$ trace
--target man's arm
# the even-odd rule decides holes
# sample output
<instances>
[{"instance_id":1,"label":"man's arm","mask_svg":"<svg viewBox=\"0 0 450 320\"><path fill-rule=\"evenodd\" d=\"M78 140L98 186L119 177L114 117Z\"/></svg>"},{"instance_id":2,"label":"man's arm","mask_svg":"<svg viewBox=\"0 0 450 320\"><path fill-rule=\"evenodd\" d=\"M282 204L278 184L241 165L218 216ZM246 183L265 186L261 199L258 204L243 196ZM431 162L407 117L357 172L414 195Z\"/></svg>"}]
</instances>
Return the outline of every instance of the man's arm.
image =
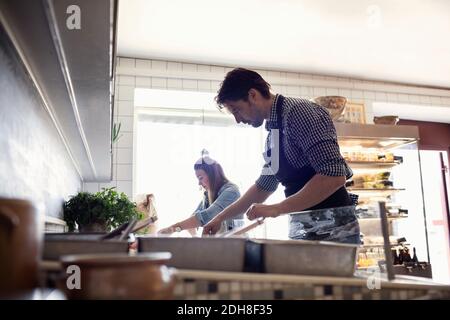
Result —
<instances>
[{"instance_id":1,"label":"man's arm","mask_svg":"<svg viewBox=\"0 0 450 320\"><path fill-rule=\"evenodd\" d=\"M209 223L205 225L203 230L203 234L215 234L220 228L221 223L224 221L232 218L239 214L244 213L252 204L257 203L261 203L265 201L273 192L263 190L254 184L247 190L245 194L210 221Z\"/></svg>"},{"instance_id":2,"label":"man's arm","mask_svg":"<svg viewBox=\"0 0 450 320\"><path fill-rule=\"evenodd\" d=\"M290 213L304 210L313 206L325 200L345 184L345 176L327 176L319 174L316 174L311 180L307 182L303 188L295 194L276 204L270 205L253 205L251 209L247 213L247 217L251 220L260 217L275 217L283 213Z\"/></svg>"},{"instance_id":3,"label":"man's arm","mask_svg":"<svg viewBox=\"0 0 450 320\"><path fill-rule=\"evenodd\" d=\"M326 199L344 185L346 180L344 176L327 176L319 174L316 174L300 191L280 202L281 209L286 213L304 210L318 204Z\"/></svg>"}]
</instances>

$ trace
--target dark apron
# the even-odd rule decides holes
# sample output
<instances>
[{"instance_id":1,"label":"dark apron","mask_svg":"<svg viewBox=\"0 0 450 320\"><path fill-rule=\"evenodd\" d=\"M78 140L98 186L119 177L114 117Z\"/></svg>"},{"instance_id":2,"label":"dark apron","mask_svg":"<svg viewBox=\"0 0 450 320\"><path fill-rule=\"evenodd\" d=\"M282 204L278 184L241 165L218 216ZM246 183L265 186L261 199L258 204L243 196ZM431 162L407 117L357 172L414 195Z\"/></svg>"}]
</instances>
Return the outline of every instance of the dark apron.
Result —
<instances>
[{"instance_id":1,"label":"dark apron","mask_svg":"<svg viewBox=\"0 0 450 320\"><path fill-rule=\"evenodd\" d=\"M357 244L359 241L359 227L355 213L353 202L344 185L330 196L318 204L303 211L314 210L310 214L290 216L290 226L289 237L293 239L314 240L321 240L345 242L354 242L351 237L355 236ZM299 169L292 166L286 157L283 141L284 137L284 132L282 117L282 108L284 97L279 94L276 105L277 121L277 129L279 129L279 139L270 144L279 148L279 164L278 171L274 174L278 180L285 188L285 196L288 197L296 193L303 188L308 181L317 173L309 164ZM270 147L267 151L267 155L270 160L271 154ZM339 209L328 210L331 208L341 208Z\"/></svg>"}]
</instances>

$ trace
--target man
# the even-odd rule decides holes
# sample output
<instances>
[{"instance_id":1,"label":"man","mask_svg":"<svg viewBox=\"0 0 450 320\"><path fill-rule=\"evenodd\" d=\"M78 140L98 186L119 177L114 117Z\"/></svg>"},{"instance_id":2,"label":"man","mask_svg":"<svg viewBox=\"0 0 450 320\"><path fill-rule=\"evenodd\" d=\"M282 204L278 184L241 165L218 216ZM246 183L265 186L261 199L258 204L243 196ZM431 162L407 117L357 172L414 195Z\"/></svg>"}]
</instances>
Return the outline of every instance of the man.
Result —
<instances>
[{"instance_id":1,"label":"man","mask_svg":"<svg viewBox=\"0 0 450 320\"><path fill-rule=\"evenodd\" d=\"M204 226L203 234L215 234L220 227L221 222L247 211L247 217L251 220L261 217L276 217L280 214L311 210L341 207L341 210L327 210L315 211L310 214L291 215L289 237L295 239L318 240L359 243L359 227L354 211L354 198L349 195L345 187L346 180L352 176L352 172L341 155L337 141L336 131L328 111L323 107L304 99L284 97L270 92L270 85L256 72L238 67L227 74L215 99L220 108L224 108L234 116L237 123L243 123L258 127L265 121L265 128L269 131L266 143L265 158L266 162L261 175L245 194ZM286 200L270 205L261 204L277 189L279 182L285 187Z\"/></svg>"}]
</instances>

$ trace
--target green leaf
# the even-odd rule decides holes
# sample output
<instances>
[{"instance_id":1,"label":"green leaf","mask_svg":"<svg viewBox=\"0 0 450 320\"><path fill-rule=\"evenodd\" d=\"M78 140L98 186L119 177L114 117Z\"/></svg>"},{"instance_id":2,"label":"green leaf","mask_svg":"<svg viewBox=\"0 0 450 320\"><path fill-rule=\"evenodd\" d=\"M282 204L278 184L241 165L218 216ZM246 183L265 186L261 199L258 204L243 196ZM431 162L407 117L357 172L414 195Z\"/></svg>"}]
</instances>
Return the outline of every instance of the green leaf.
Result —
<instances>
[{"instance_id":1,"label":"green leaf","mask_svg":"<svg viewBox=\"0 0 450 320\"><path fill-rule=\"evenodd\" d=\"M117 192L114 187L110 188L102 188L102 190L96 193L80 192L71 198L63 204L63 215L70 231L74 231L76 226L85 226L89 224L96 223L105 225L108 230L115 228L122 224L127 222L134 218L142 219L143 215L136 209L136 204L128 199L127 194Z\"/></svg>"}]
</instances>

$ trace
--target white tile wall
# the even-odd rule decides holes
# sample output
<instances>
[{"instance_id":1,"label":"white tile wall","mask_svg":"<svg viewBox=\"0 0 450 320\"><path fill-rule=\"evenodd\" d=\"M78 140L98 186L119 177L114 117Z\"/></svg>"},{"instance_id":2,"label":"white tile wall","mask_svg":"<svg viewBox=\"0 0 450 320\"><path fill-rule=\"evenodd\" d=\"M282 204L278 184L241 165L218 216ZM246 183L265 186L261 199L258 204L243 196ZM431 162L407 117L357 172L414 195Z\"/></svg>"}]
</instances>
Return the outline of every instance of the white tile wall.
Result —
<instances>
[{"instance_id":1,"label":"white tile wall","mask_svg":"<svg viewBox=\"0 0 450 320\"><path fill-rule=\"evenodd\" d=\"M183 62L182 67L183 72L196 72L197 70L197 65L195 64L190 64L184 63Z\"/></svg>"},{"instance_id":2,"label":"white tile wall","mask_svg":"<svg viewBox=\"0 0 450 320\"><path fill-rule=\"evenodd\" d=\"M326 77L321 75L318 75L314 74L313 76L312 74L312 79L321 80L326 80Z\"/></svg>"},{"instance_id":3,"label":"white tile wall","mask_svg":"<svg viewBox=\"0 0 450 320\"><path fill-rule=\"evenodd\" d=\"M400 102L409 103L409 96L406 94L398 94L398 101Z\"/></svg>"},{"instance_id":4,"label":"white tile wall","mask_svg":"<svg viewBox=\"0 0 450 320\"><path fill-rule=\"evenodd\" d=\"M133 125L134 117L132 116L123 116L119 115L118 120L121 124L121 130L119 134L121 133L128 132L132 132L133 130Z\"/></svg>"},{"instance_id":5,"label":"white tile wall","mask_svg":"<svg viewBox=\"0 0 450 320\"><path fill-rule=\"evenodd\" d=\"M409 103L421 103L420 95L410 95L408 96L409 98Z\"/></svg>"},{"instance_id":6,"label":"white tile wall","mask_svg":"<svg viewBox=\"0 0 450 320\"><path fill-rule=\"evenodd\" d=\"M431 99L431 103L434 105L441 105L442 103L441 98L436 96L432 96Z\"/></svg>"},{"instance_id":7,"label":"white tile wall","mask_svg":"<svg viewBox=\"0 0 450 320\"><path fill-rule=\"evenodd\" d=\"M271 86L273 91L283 95L286 95L286 88L287 90L286 86L277 85L273 85Z\"/></svg>"},{"instance_id":8,"label":"white tile wall","mask_svg":"<svg viewBox=\"0 0 450 320\"><path fill-rule=\"evenodd\" d=\"M135 87L133 86L127 86L119 85L119 88L118 93L119 91L118 100L121 101L133 101L134 99L134 91Z\"/></svg>"},{"instance_id":9,"label":"white tile wall","mask_svg":"<svg viewBox=\"0 0 450 320\"><path fill-rule=\"evenodd\" d=\"M183 88L182 81L181 79L173 79L169 78L168 81L167 86L169 89L173 89L180 90Z\"/></svg>"},{"instance_id":10,"label":"white tile wall","mask_svg":"<svg viewBox=\"0 0 450 320\"><path fill-rule=\"evenodd\" d=\"M153 60L151 64L151 68L155 70L167 70L168 68L168 63L165 61Z\"/></svg>"},{"instance_id":11,"label":"white tile wall","mask_svg":"<svg viewBox=\"0 0 450 320\"><path fill-rule=\"evenodd\" d=\"M119 65L120 67L135 68L136 64L135 59L129 58L120 58L119 61Z\"/></svg>"},{"instance_id":12,"label":"white tile wall","mask_svg":"<svg viewBox=\"0 0 450 320\"><path fill-rule=\"evenodd\" d=\"M99 183L90 182L88 183L83 183L83 191L87 192L94 193L99 191Z\"/></svg>"},{"instance_id":13,"label":"white tile wall","mask_svg":"<svg viewBox=\"0 0 450 320\"><path fill-rule=\"evenodd\" d=\"M387 101L390 102L398 102L398 95L395 93L389 93L391 92L387 93Z\"/></svg>"},{"instance_id":14,"label":"white tile wall","mask_svg":"<svg viewBox=\"0 0 450 320\"><path fill-rule=\"evenodd\" d=\"M211 81L207 80L198 80L198 90L203 91L207 91L207 92L211 91Z\"/></svg>"},{"instance_id":15,"label":"white tile wall","mask_svg":"<svg viewBox=\"0 0 450 320\"><path fill-rule=\"evenodd\" d=\"M117 181L117 190L121 192L123 192L131 199L133 199L132 185L132 181Z\"/></svg>"},{"instance_id":16,"label":"white tile wall","mask_svg":"<svg viewBox=\"0 0 450 320\"><path fill-rule=\"evenodd\" d=\"M135 77L133 76L125 76L123 75L118 77L118 81L119 85L135 86Z\"/></svg>"},{"instance_id":17,"label":"white tile wall","mask_svg":"<svg viewBox=\"0 0 450 320\"><path fill-rule=\"evenodd\" d=\"M120 181L131 181L132 179L132 164L117 164L117 180Z\"/></svg>"},{"instance_id":18,"label":"white tile wall","mask_svg":"<svg viewBox=\"0 0 450 320\"><path fill-rule=\"evenodd\" d=\"M115 111L116 115L121 116L133 116L134 114L134 106L133 101L118 101L116 104L116 109Z\"/></svg>"},{"instance_id":19,"label":"white tile wall","mask_svg":"<svg viewBox=\"0 0 450 320\"><path fill-rule=\"evenodd\" d=\"M442 97L441 100L443 105L446 105L444 106L450 107L450 97Z\"/></svg>"},{"instance_id":20,"label":"white tile wall","mask_svg":"<svg viewBox=\"0 0 450 320\"><path fill-rule=\"evenodd\" d=\"M182 64L177 62L168 62L167 65L167 70L172 71L182 71Z\"/></svg>"},{"instance_id":21,"label":"white tile wall","mask_svg":"<svg viewBox=\"0 0 450 320\"><path fill-rule=\"evenodd\" d=\"M281 73L276 71L268 71L267 75L270 79L270 77L275 77L277 78L281 76Z\"/></svg>"},{"instance_id":22,"label":"white tile wall","mask_svg":"<svg viewBox=\"0 0 450 320\"><path fill-rule=\"evenodd\" d=\"M287 94L290 95L295 96L299 96L300 94L300 87L298 86L287 86L286 91Z\"/></svg>"},{"instance_id":23,"label":"white tile wall","mask_svg":"<svg viewBox=\"0 0 450 320\"><path fill-rule=\"evenodd\" d=\"M211 66L211 72L217 74L221 74L225 75L225 69L224 67L216 66Z\"/></svg>"},{"instance_id":24,"label":"white tile wall","mask_svg":"<svg viewBox=\"0 0 450 320\"><path fill-rule=\"evenodd\" d=\"M218 81L211 81L211 89L212 91L217 92L220 86L220 83L222 82Z\"/></svg>"},{"instance_id":25,"label":"white tile wall","mask_svg":"<svg viewBox=\"0 0 450 320\"><path fill-rule=\"evenodd\" d=\"M375 97L376 100L382 102L386 102L387 100L387 94L384 92L376 92Z\"/></svg>"},{"instance_id":26,"label":"white tile wall","mask_svg":"<svg viewBox=\"0 0 450 320\"><path fill-rule=\"evenodd\" d=\"M131 148L120 148L122 149L117 149L116 163L119 164L132 164L133 162L133 149Z\"/></svg>"},{"instance_id":27,"label":"white tile wall","mask_svg":"<svg viewBox=\"0 0 450 320\"><path fill-rule=\"evenodd\" d=\"M364 99L370 100L373 99L371 100L375 99L375 92L371 91L364 91Z\"/></svg>"},{"instance_id":28,"label":"white tile wall","mask_svg":"<svg viewBox=\"0 0 450 320\"><path fill-rule=\"evenodd\" d=\"M363 91L359 90L351 90L351 98L354 99L363 99L364 97Z\"/></svg>"},{"instance_id":29,"label":"white tile wall","mask_svg":"<svg viewBox=\"0 0 450 320\"><path fill-rule=\"evenodd\" d=\"M136 87L150 88L152 86L152 82L150 77L136 77Z\"/></svg>"},{"instance_id":30,"label":"white tile wall","mask_svg":"<svg viewBox=\"0 0 450 320\"><path fill-rule=\"evenodd\" d=\"M112 149L113 155L113 163L117 163L117 155L118 149L116 144L114 144Z\"/></svg>"},{"instance_id":31,"label":"white tile wall","mask_svg":"<svg viewBox=\"0 0 450 320\"><path fill-rule=\"evenodd\" d=\"M339 95L349 98L351 98L351 90L349 89L343 89L339 88Z\"/></svg>"},{"instance_id":32,"label":"white tile wall","mask_svg":"<svg viewBox=\"0 0 450 320\"><path fill-rule=\"evenodd\" d=\"M431 98L429 96L421 95L420 98L420 102L424 104L431 104Z\"/></svg>"},{"instance_id":33,"label":"white tile wall","mask_svg":"<svg viewBox=\"0 0 450 320\"><path fill-rule=\"evenodd\" d=\"M336 88L326 88L326 94L330 96L334 96L339 95L339 90Z\"/></svg>"},{"instance_id":34,"label":"white tile wall","mask_svg":"<svg viewBox=\"0 0 450 320\"><path fill-rule=\"evenodd\" d=\"M211 71L211 66L207 65L198 65L197 67L197 71L199 72L210 73Z\"/></svg>"},{"instance_id":35,"label":"white tile wall","mask_svg":"<svg viewBox=\"0 0 450 320\"><path fill-rule=\"evenodd\" d=\"M114 187L116 188L117 186L116 181L112 181L109 183L100 183L99 186L99 191L103 190L101 189L104 188L110 188Z\"/></svg>"},{"instance_id":36,"label":"white tile wall","mask_svg":"<svg viewBox=\"0 0 450 320\"><path fill-rule=\"evenodd\" d=\"M146 69L150 69L152 67L152 63L151 60L136 59L135 65L137 69L141 69L145 68Z\"/></svg>"},{"instance_id":37,"label":"white tile wall","mask_svg":"<svg viewBox=\"0 0 450 320\"><path fill-rule=\"evenodd\" d=\"M312 75L308 74L299 74L300 79L312 79Z\"/></svg>"},{"instance_id":38,"label":"white tile wall","mask_svg":"<svg viewBox=\"0 0 450 320\"><path fill-rule=\"evenodd\" d=\"M300 93L302 97L306 97L307 98L313 95L312 91L313 91L311 87L307 87L303 86L301 87L300 88Z\"/></svg>"},{"instance_id":39,"label":"white tile wall","mask_svg":"<svg viewBox=\"0 0 450 320\"><path fill-rule=\"evenodd\" d=\"M235 68L229 67L225 67L225 73L227 73L233 70Z\"/></svg>"},{"instance_id":40,"label":"white tile wall","mask_svg":"<svg viewBox=\"0 0 450 320\"><path fill-rule=\"evenodd\" d=\"M314 87L313 90L313 95L316 96L324 96L328 93L326 93L326 89L321 87Z\"/></svg>"},{"instance_id":41,"label":"white tile wall","mask_svg":"<svg viewBox=\"0 0 450 320\"><path fill-rule=\"evenodd\" d=\"M129 132L122 132L121 135L120 139L117 142L117 147L120 148L128 148L133 146L133 133Z\"/></svg>"},{"instance_id":42,"label":"white tile wall","mask_svg":"<svg viewBox=\"0 0 450 320\"><path fill-rule=\"evenodd\" d=\"M154 77L152 78L151 79L151 87L154 88L159 88L166 89L167 87L167 78L164 78Z\"/></svg>"},{"instance_id":43,"label":"white tile wall","mask_svg":"<svg viewBox=\"0 0 450 320\"><path fill-rule=\"evenodd\" d=\"M193 80L183 79L182 81L182 85L183 89L188 90L197 90L198 88L198 82L197 80Z\"/></svg>"}]
</instances>

